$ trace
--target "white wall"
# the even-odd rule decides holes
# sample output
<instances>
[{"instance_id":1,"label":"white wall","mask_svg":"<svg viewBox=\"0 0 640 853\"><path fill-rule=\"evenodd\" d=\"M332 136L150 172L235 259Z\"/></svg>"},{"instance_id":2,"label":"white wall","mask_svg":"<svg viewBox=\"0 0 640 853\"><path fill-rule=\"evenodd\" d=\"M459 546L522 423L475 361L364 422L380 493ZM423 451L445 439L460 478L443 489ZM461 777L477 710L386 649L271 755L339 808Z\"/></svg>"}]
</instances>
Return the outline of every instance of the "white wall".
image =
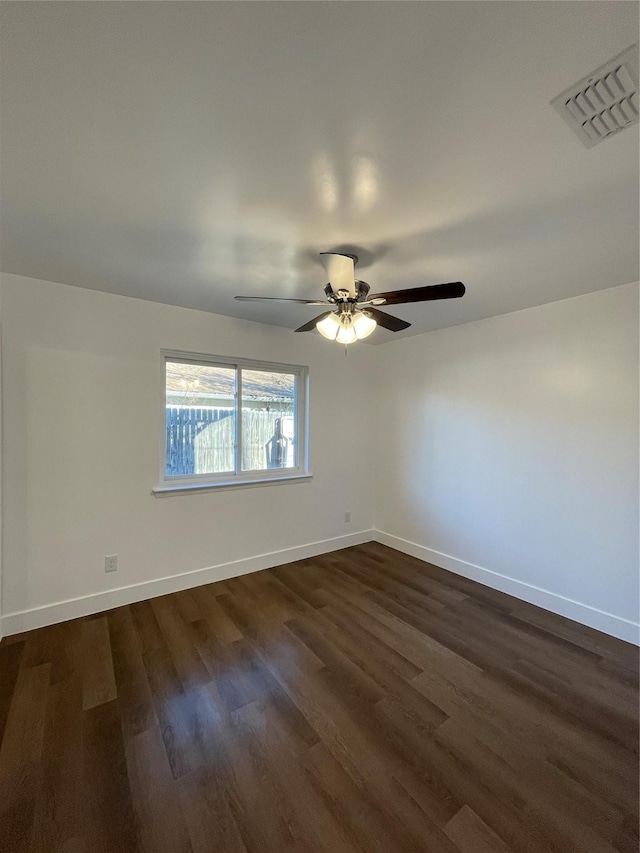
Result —
<instances>
[{"instance_id":1,"label":"white wall","mask_svg":"<svg viewBox=\"0 0 640 853\"><path fill-rule=\"evenodd\" d=\"M1 616L2 612L2 585L3 567L2 558L3 554L2 543L3 523L2 525L3 491L2 462L2 405L3 401L2 384L2 288L0 282L0 641L4 635Z\"/></svg>"},{"instance_id":2,"label":"white wall","mask_svg":"<svg viewBox=\"0 0 640 853\"><path fill-rule=\"evenodd\" d=\"M369 351L355 347L345 360L343 349L312 335L294 335L288 330L184 309L4 274L2 278L4 400L4 557L3 620L5 633L106 607L156 593L327 550L359 539L336 539L372 528L373 482L365 429L370 406ZM155 499L150 492L158 483L161 403L162 397L160 351L162 347L310 365L310 446L311 482L240 489ZM109 590L211 567L223 566L220 570L110 596ZM118 554L119 572L104 573L104 555ZM343 450L346 435L356 435L361 449L357 455ZM251 559L293 548L280 557ZM343 523L346 510L351 511L351 524ZM86 596L80 603L55 604Z\"/></svg>"},{"instance_id":3,"label":"white wall","mask_svg":"<svg viewBox=\"0 0 640 853\"><path fill-rule=\"evenodd\" d=\"M157 594L373 538L624 638L637 641L638 601L638 287L626 286L375 347L354 346L345 360L343 349L315 336L199 312L4 274L1 278L3 325L4 492L2 605L4 634ZM161 388L160 349L164 347L310 365L312 482L164 498L150 495L158 477ZM119 572L104 574L104 555L119 554ZM347 436L357 436L357 454L345 447Z\"/></svg>"},{"instance_id":4,"label":"white wall","mask_svg":"<svg viewBox=\"0 0 640 853\"><path fill-rule=\"evenodd\" d=\"M638 285L627 285L462 326L405 339L376 348L378 384L376 529L389 534L381 541L637 643L638 596Z\"/></svg>"}]
</instances>

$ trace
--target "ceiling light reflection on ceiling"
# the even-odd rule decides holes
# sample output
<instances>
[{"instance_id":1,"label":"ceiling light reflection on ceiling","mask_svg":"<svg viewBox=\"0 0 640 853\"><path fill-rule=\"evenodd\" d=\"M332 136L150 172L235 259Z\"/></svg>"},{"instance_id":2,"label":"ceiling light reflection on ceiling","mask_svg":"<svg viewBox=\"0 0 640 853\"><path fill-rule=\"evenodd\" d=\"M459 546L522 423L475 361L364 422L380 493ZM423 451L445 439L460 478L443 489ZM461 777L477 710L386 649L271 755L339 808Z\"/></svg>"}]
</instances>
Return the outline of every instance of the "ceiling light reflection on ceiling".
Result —
<instances>
[{"instance_id":1,"label":"ceiling light reflection on ceiling","mask_svg":"<svg viewBox=\"0 0 640 853\"><path fill-rule=\"evenodd\" d=\"M360 212L364 212L373 207L378 197L378 189L379 181L376 163L372 158L360 156L356 159L353 168L353 195L356 206Z\"/></svg>"},{"instance_id":2,"label":"ceiling light reflection on ceiling","mask_svg":"<svg viewBox=\"0 0 640 853\"><path fill-rule=\"evenodd\" d=\"M325 211L330 213L336 210L339 200L338 185L334 169L329 159L326 155L320 155L313 165L313 176L319 200L321 205Z\"/></svg>"},{"instance_id":3,"label":"ceiling light reflection on ceiling","mask_svg":"<svg viewBox=\"0 0 640 853\"><path fill-rule=\"evenodd\" d=\"M346 312L341 314L331 313L316 324L317 330L326 338L346 345L365 338L375 330L377 324L374 319L361 312L354 315Z\"/></svg>"}]
</instances>

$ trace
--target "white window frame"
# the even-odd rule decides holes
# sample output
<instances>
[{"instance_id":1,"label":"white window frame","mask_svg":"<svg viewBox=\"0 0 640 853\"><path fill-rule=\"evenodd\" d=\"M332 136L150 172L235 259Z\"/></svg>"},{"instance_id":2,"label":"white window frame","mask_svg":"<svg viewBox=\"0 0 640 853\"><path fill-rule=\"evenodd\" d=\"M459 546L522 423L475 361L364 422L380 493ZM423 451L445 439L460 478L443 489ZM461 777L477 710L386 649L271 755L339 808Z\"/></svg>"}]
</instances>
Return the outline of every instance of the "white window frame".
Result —
<instances>
[{"instance_id":1,"label":"white window frame","mask_svg":"<svg viewBox=\"0 0 640 853\"><path fill-rule=\"evenodd\" d=\"M163 349L161 353L161 390L160 485L152 492L157 496L232 487L263 485L311 479L308 464L308 367L232 357ZM166 476L166 362L177 362L189 364L204 364L236 370L236 434L234 446L234 471L217 474L195 474L184 476ZM297 377L294 417L295 417L297 452L295 468L279 468L245 472L241 470L242 450L242 370L257 370L293 374Z\"/></svg>"}]
</instances>

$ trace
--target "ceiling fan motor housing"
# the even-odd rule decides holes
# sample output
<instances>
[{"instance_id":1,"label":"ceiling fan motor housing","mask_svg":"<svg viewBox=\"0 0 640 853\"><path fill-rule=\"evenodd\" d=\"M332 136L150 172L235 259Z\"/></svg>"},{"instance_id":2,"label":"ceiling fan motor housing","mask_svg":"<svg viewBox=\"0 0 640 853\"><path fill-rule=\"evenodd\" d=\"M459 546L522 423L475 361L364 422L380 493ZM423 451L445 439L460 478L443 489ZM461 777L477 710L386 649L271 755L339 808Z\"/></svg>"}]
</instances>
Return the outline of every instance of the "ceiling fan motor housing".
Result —
<instances>
[{"instance_id":1,"label":"ceiling fan motor housing","mask_svg":"<svg viewBox=\"0 0 640 853\"><path fill-rule=\"evenodd\" d=\"M369 284L363 281L355 281L356 293L355 297L341 295L342 293L346 293L346 291L338 291L336 292L332 289L331 284L327 284L324 289L325 294L329 301L336 303L344 302L355 303L362 301L365 301L370 288Z\"/></svg>"},{"instance_id":2,"label":"ceiling fan motor housing","mask_svg":"<svg viewBox=\"0 0 640 853\"><path fill-rule=\"evenodd\" d=\"M370 289L370 285L363 281L356 281L356 301L365 301Z\"/></svg>"}]
</instances>

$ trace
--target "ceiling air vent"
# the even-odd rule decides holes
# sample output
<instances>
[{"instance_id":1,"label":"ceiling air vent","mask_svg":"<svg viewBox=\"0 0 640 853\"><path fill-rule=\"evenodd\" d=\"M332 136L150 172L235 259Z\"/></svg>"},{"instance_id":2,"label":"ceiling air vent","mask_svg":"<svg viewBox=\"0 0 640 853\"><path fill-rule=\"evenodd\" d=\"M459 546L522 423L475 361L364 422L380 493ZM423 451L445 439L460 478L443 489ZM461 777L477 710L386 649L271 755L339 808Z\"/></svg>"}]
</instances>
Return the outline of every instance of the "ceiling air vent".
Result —
<instances>
[{"instance_id":1,"label":"ceiling air vent","mask_svg":"<svg viewBox=\"0 0 640 853\"><path fill-rule=\"evenodd\" d=\"M639 118L638 91L638 45L633 45L552 100L552 105L588 149L620 131L637 123Z\"/></svg>"}]
</instances>

